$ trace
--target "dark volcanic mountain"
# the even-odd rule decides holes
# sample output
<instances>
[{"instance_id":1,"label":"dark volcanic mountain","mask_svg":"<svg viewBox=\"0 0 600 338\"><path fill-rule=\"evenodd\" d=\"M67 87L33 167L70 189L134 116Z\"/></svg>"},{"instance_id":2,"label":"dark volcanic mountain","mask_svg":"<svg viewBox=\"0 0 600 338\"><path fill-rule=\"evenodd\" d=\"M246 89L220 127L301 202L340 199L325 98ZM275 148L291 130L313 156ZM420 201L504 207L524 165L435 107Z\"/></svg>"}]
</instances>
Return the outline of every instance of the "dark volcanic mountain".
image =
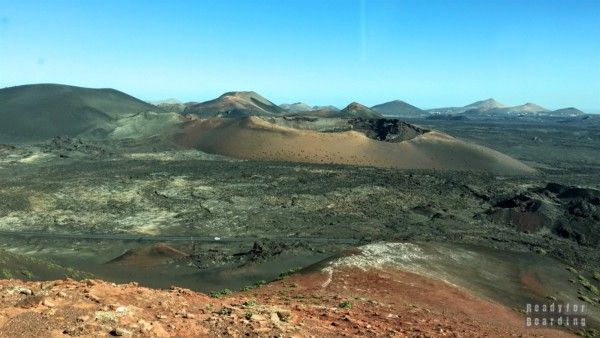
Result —
<instances>
[{"instance_id":1,"label":"dark volcanic mountain","mask_svg":"<svg viewBox=\"0 0 600 338\"><path fill-rule=\"evenodd\" d=\"M353 102L339 112L338 117L364 118L382 118L383 116L379 113L357 102Z\"/></svg>"},{"instance_id":2,"label":"dark volcanic mountain","mask_svg":"<svg viewBox=\"0 0 600 338\"><path fill-rule=\"evenodd\" d=\"M384 103L373 106L371 109L377 112L387 116L408 117L424 117L429 115L429 113L421 109L400 100L396 100Z\"/></svg>"},{"instance_id":3,"label":"dark volcanic mountain","mask_svg":"<svg viewBox=\"0 0 600 338\"><path fill-rule=\"evenodd\" d=\"M582 116L586 114L582 111L573 107L568 107L570 108L564 108L556 110L549 112L550 115L560 117L569 117Z\"/></svg>"},{"instance_id":4,"label":"dark volcanic mountain","mask_svg":"<svg viewBox=\"0 0 600 338\"><path fill-rule=\"evenodd\" d=\"M278 115L284 113L284 110L270 101L253 91L243 91L239 92L228 92L215 99L208 101L191 105L185 108L184 114L192 114L201 117L213 117L217 116L226 117L265 116Z\"/></svg>"},{"instance_id":5,"label":"dark volcanic mountain","mask_svg":"<svg viewBox=\"0 0 600 338\"><path fill-rule=\"evenodd\" d=\"M92 132L110 122L121 118L147 111L156 111L160 109L136 98L114 89L94 89L55 84L36 84L12 87L0 89L0 140L7 142L32 141L47 139L59 135L75 136L85 132Z\"/></svg>"}]
</instances>

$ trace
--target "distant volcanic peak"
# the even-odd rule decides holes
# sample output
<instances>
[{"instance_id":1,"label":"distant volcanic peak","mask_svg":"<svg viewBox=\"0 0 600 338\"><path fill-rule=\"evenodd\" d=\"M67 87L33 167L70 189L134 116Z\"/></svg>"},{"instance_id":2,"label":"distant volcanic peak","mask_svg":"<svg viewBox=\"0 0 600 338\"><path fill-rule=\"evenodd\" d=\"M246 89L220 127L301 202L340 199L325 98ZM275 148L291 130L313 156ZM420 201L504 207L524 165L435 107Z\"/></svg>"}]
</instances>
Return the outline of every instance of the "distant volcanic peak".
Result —
<instances>
[{"instance_id":1,"label":"distant volcanic peak","mask_svg":"<svg viewBox=\"0 0 600 338\"><path fill-rule=\"evenodd\" d=\"M179 100L174 98L168 98L168 99L153 101L149 101L149 103L156 105L169 105L182 104L184 103Z\"/></svg>"},{"instance_id":2,"label":"distant volcanic peak","mask_svg":"<svg viewBox=\"0 0 600 338\"><path fill-rule=\"evenodd\" d=\"M376 106L371 107L372 109L376 107L386 106L390 105L399 106L411 105L404 101L396 99L396 100L391 101L375 105Z\"/></svg>"},{"instance_id":3,"label":"distant volcanic peak","mask_svg":"<svg viewBox=\"0 0 600 338\"><path fill-rule=\"evenodd\" d=\"M76 98L84 101L87 97L82 98L82 96L102 96L102 98L108 98L116 96L120 99L125 98L135 101L147 107L151 107L151 104L136 98L130 95L112 88L95 88L81 87L69 85L48 83L44 83L42 84L32 84L9 87L0 89L0 94L3 95L20 96L30 100L42 100L48 98L46 97L74 100L72 99ZM65 98L59 95L72 95L72 96Z\"/></svg>"},{"instance_id":4,"label":"distant volcanic peak","mask_svg":"<svg viewBox=\"0 0 600 338\"><path fill-rule=\"evenodd\" d=\"M274 103L270 101L261 95L253 91L234 91L232 92L227 92L220 96L221 98L224 97L233 97L238 98L242 100L253 101L258 101L262 103L271 105L277 107Z\"/></svg>"},{"instance_id":5,"label":"distant volcanic peak","mask_svg":"<svg viewBox=\"0 0 600 338\"><path fill-rule=\"evenodd\" d=\"M405 101L397 99L389 102L390 103L402 105L408 105L416 108L416 107L410 104Z\"/></svg>"},{"instance_id":6,"label":"distant volcanic peak","mask_svg":"<svg viewBox=\"0 0 600 338\"><path fill-rule=\"evenodd\" d=\"M489 98L489 99L478 101L468 105L464 107L467 108L471 108L486 109L503 108L508 107L504 104L499 102L492 98Z\"/></svg>"},{"instance_id":7,"label":"distant volcanic peak","mask_svg":"<svg viewBox=\"0 0 600 338\"><path fill-rule=\"evenodd\" d=\"M231 91L223 94L215 99L192 105L186 108L184 113L189 114L196 114L205 117L221 116L228 117L239 117L257 115L274 115L283 113L283 109L273 103L255 92L251 91Z\"/></svg>"},{"instance_id":8,"label":"distant volcanic peak","mask_svg":"<svg viewBox=\"0 0 600 338\"><path fill-rule=\"evenodd\" d=\"M311 111L315 109L314 108L307 104L302 102L295 102L297 103L287 104L281 104L280 107L281 108L286 111L292 113L307 111Z\"/></svg>"},{"instance_id":9,"label":"distant volcanic peak","mask_svg":"<svg viewBox=\"0 0 600 338\"><path fill-rule=\"evenodd\" d=\"M515 109L522 110L520 111L527 112L545 112L549 111L549 110L536 104L529 102L526 103L520 106L512 107Z\"/></svg>"},{"instance_id":10,"label":"distant volcanic peak","mask_svg":"<svg viewBox=\"0 0 600 338\"><path fill-rule=\"evenodd\" d=\"M400 100L396 100L384 103L373 106L371 109L379 113L392 116L401 116L405 117L420 116L425 116L429 115L427 112L404 101Z\"/></svg>"},{"instance_id":11,"label":"distant volcanic peak","mask_svg":"<svg viewBox=\"0 0 600 338\"><path fill-rule=\"evenodd\" d=\"M253 91L231 91L225 93L218 97L221 98L233 96L231 97L237 97L247 99L254 97L255 98L260 98L266 100L266 99L257 93Z\"/></svg>"},{"instance_id":12,"label":"distant volcanic peak","mask_svg":"<svg viewBox=\"0 0 600 338\"><path fill-rule=\"evenodd\" d=\"M369 109L369 108L357 102L353 102L351 103L342 110L360 109Z\"/></svg>"},{"instance_id":13,"label":"distant volcanic peak","mask_svg":"<svg viewBox=\"0 0 600 338\"><path fill-rule=\"evenodd\" d=\"M558 114L573 115L584 115L586 114L582 111L576 108L572 107L566 107L568 108L562 108L554 111L552 112Z\"/></svg>"},{"instance_id":14,"label":"distant volcanic peak","mask_svg":"<svg viewBox=\"0 0 600 338\"><path fill-rule=\"evenodd\" d=\"M337 107L332 105L320 106L317 105L312 107L313 110L321 110L325 109L333 111L339 111L341 110Z\"/></svg>"},{"instance_id":15,"label":"distant volcanic peak","mask_svg":"<svg viewBox=\"0 0 600 338\"><path fill-rule=\"evenodd\" d=\"M339 112L343 115L354 117L373 118L381 118L382 116L381 114L357 102L353 102Z\"/></svg>"}]
</instances>

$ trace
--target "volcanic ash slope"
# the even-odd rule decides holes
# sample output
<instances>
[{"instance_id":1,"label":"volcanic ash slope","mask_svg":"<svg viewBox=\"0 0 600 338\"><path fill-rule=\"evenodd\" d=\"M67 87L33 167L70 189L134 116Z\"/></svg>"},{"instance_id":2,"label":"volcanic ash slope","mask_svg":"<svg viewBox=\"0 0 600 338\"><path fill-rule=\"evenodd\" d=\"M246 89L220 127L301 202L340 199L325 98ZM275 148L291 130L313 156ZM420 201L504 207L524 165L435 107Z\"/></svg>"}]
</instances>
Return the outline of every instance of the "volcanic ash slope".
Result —
<instances>
[{"instance_id":1,"label":"volcanic ash slope","mask_svg":"<svg viewBox=\"0 0 600 338\"><path fill-rule=\"evenodd\" d=\"M329 163L407 169L436 169L481 171L499 174L530 174L536 172L532 168L508 156L488 148L468 143L437 131L426 131L409 140L398 142L386 142L367 137L364 133L354 130L335 132L321 132L312 130L291 128L272 123L265 119L256 116L239 119L227 119L217 118L196 120L184 125L182 131L177 137L177 142L185 146L197 148L203 151L244 159L318 163Z\"/></svg>"}]
</instances>

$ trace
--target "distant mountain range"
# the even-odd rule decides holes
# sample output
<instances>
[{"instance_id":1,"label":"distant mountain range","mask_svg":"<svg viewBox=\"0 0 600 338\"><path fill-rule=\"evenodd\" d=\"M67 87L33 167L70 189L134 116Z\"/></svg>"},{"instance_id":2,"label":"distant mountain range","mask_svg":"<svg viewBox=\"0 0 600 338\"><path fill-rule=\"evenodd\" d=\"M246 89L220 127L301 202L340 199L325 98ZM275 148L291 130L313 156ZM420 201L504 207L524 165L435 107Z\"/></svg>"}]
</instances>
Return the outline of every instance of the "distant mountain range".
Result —
<instances>
[{"instance_id":1,"label":"distant mountain range","mask_svg":"<svg viewBox=\"0 0 600 338\"><path fill-rule=\"evenodd\" d=\"M290 104L281 104L280 106L285 112L290 113L299 113L313 111L340 111L340 109L332 105L324 106L311 106L305 103L301 102Z\"/></svg>"},{"instance_id":2,"label":"distant mountain range","mask_svg":"<svg viewBox=\"0 0 600 338\"><path fill-rule=\"evenodd\" d=\"M398 100L374 106L377 111L355 101L340 111L334 107L313 107L307 111L290 113L253 91L229 92L209 101L185 104L173 99L158 102L154 105L113 89L95 89L53 84L39 84L0 89L0 143L33 143L47 141L57 136L79 137L100 140L135 140L138 144L179 146L244 159L363 165L394 168L475 170L508 173L529 173L533 170L519 161L487 148L464 142L443 133L419 128L394 119L383 120L381 110L387 115L423 117L423 110ZM468 116L507 116L511 118L524 115L539 114L562 117L552 120L558 123L581 124L599 123L595 116L584 115L573 107L552 112L531 103L515 107L508 107L493 100L485 100L458 108L442 108L448 116L433 110L426 113L425 118L436 116L459 121ZM309 105L295 104L290 109L306 109ZM172 111L185 106L182 114ZM329 116L333 119L318 119Z\"/></svg>"},{"instance_id":3,"label":"distant mountain range","mask_svg":"<svg viewBox=\"0 0 600 338\"><path fill-rule=\"evenodd\" d=\"M463 115L470 118L495 118L518 117L571 117L585 115L585 113L575 108L565 108L552 111L533 103L526 103L522 105L514 106L508 106L491 98L486 100L478 101L463 107L449 107L430 109L426 111L431 114L448 115Z\"/></svg>"},{"instance_id":4,"label":"distant mountain range","mask_svg":"<svg viewBox=\"0 0 600 338\"><path fill-rule=\"evenodd\" d=\"M325 118L363 118L367 119L376 118L382 118L383 116L379 113L357 102L352 102L347 106L341 110L340 110L333 106L313 107L309 110L286 113L287 116L305 116Z\"/></svg>"},{"instance_id":5,"label":"distant mountain range","mask_svg":"<svg viewBox=\"0 0 600 338\"><path fill-rule=\"evenodd\" d=\"M308 105L308 104L301 102L296 102L298 103L288 104L281 104L280 107L281 108L285 111L289 113L295 113L309 111L315 110L315 108Z\"/></svg>"},{"instance_id":6,"label":"distant mountain range","mask_svg":"<svg viewBox=\"0 0 600 338\"><path fill-rule=\"evenodd\" d=\"M185 103L172 99L154 102L161 110L191 114L201 117L210 117L217 116L228 117L284 115L326 117L356 117L373 118L381 116L408 118L443 119L456 121L474 119L560 117L567 118L587 115L583 112L573 107L560 109L552 111L541 106L530 102L516 106L509 106L499 102L492 98L475 102L461 107L444 107L424 110L401 100L395 100L375 105L369 108L356 102L341 110L334 106L312 106L304 102L276 105L257 93L248 91L249 92L228 92L215 99L200 103Z\"/></svg>"},{"instance_id":7,"label":"distant mountain range","mask_svg":"<svg viewBox=\"0 0 600 338\"><path fill-rule=\"evenodd\" d=\"M376 105L371 108L355 102L340 110L333 106L312 106L301 102L279 106L253 91L228 92L215 99L199 103L185 103L172 99L149 103L114 89L95 89L56 84L33 84L0 89L0 140L22 140L29 141L42 140L59 135L73 136L80 135L99 137L126 137L139 134L156 135L164 126L160 123L175 124L181 119L218 117L279 116L294 116L377 119L385 116L405 118L430 119L459 121L474 119L553 119L554 122L596 124L600 117L586 114L572 107L552 111L531 102L517 106L508 106L493 99L482 100L462 107L451 107L423 110L400 100L396 100Z\"/></svg>"}]
</instances>

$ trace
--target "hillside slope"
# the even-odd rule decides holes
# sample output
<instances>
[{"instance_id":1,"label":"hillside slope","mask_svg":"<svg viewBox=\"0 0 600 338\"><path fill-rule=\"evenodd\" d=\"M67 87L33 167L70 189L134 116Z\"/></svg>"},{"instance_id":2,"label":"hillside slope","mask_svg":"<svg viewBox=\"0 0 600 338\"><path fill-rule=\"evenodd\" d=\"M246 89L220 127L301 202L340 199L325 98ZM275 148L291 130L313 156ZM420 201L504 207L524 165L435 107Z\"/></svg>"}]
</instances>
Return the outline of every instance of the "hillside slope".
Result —
<instances>
[{"instance_id":1,"label":"hillside slope","mask_svg":"<svg viewBox=\"0 0 600 338\"><path fill-rule=\"evenodd\" d=\"M258 117L242 119L213 119L192 121L185 126L181 134L177 136L177 142L184 146L197 148L204 151L238 158L249 159L317 163L330 163L411 169L448 169L480 171L509 174L529 174L535 172L530 167L508 156L488 148L468 143L435 131L424 133L409 140L398 142L379 141L368 137L365 133L353 130L338 132L320 132L312 130L302 130L281 126Z\"/></svg>"},{"instance_id":2,"label":"hillside slope","mask_svg":"<svg viewBox=\"0 0 600 338\"><path fill-rule=\"evenodd\" d=\"M94 133L95 129L102 130L106 123L147 111L156 111L160 109L143 101L119 91L112 89L94 89L55 84L34 84L0 89L0 142L27 142L43 140L56 136L75 136L85 133Z\"/></svg>"}]
</instances>

